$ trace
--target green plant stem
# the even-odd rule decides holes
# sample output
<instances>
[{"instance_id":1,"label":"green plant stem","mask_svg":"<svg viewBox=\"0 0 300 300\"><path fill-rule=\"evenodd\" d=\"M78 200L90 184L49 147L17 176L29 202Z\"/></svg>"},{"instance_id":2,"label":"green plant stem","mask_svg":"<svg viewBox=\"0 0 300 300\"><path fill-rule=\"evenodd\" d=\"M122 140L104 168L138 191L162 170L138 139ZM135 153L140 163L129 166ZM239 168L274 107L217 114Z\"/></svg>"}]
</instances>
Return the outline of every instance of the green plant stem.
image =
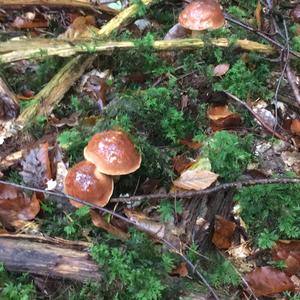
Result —
<instances>
[{"instance_id":1,"label":"green plant stem","mask_svg":"<svg viewBox=\"0 0 300 300\"><path fill-rule=\"evenodd\" d=\"M8 63L20 60L33 58L34 57L40 58L56 55L66 57L81 53L95 52L100 53L109 53L114 50L127 50L137 47L133 41L125 41L117 42L113 41L105 42L96 40L83 42L83 41L72 43L65 41L47 39L36 39L38 40L18 41L13 41L0 44L0 52L4 53L0 57L0 61L3 63ZM212 39L208 42L204 42L202 39L196 38L189 39L163 40L153 41L152 48L159 51L202 48L209 44L213 45L213 46L225 48L231 45L229 40L225 38ZM273 54L276 50L268 45L245 39L246 40L236 40L233 45L242 49L267 54Z\"/></svg>"}]
</instances>

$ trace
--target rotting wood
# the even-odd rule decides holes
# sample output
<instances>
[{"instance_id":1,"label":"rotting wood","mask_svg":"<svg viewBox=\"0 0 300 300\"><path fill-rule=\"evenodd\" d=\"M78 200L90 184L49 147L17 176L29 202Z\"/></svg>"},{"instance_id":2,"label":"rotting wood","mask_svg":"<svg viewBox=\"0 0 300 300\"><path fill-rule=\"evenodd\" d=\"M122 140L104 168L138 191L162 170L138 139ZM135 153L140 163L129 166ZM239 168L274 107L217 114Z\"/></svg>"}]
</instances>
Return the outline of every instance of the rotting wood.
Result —
<instances>
[{"instance_id":1,"label":"rotting wood","mask_svg":"<svg viewBox=\"0 0 300 300\"><path fill-rule=\"evenodd\" d=\"M87 58L84 56L79 56L75 57L64 66L50 81L34 98L36 102L31 105L23 111L17 120L17 125L22 128L31 120L38 115L42 115L47 116L51 113L53 109L55 104L61 100L66 92L68 91L75 81L81 77L85 70L94 60L94 56L92 55Z\"/></svg>"},{"instance_id":2,"label":"rotting wood","mask_svg":"<svg viewBox=\"0 0 300 300\"><path fill-rule=\"evenodd\" d=\"M4 80L0 77L0 119L5 119L3 120L15 118L19 113L19 105L15 95L10 89Z\"/></svg>"},{"instance_id":3,"label":"rotting wood","mask_svg":"<svg viewBox=\"0 0 300 300\"><path fill-rule=\"evenodd\" d=\"M29 121L33 119L39 114L43 113L44 116L48 116L48 113L52 111L56 104L58 104L65 94L79 77L80 77L85 70L95 59L96 55L95 54L86 57L81 55L70 60L53 78L38 94L35 98L37 102L26 110L24 110L18 119L18 130L22 129ZM118 28L122 24L135 15L138 11L139 6L137 4L133 4L112 19L99 30L97 37L99 39L105 38ZM81 62L81 67L80 69L82 73L72 77L66 73L66 69L71 71L72 70L78 69L78 62ZM149 6L158 0L143 0L145 5ZM68 79L66 86L62 86L61 78L64 78L66 75ZM49 107L42 107L48 103ZM56 94L58 90L60 93Z\"/></svg>"},{"instance_id":4,"label":"rotting wood","mask_svg":"<svg viewBox=\"0 0 300 300\"><path fill-rule=\"evenodd\" d=\"M87 250L90 244L81 242L72 242L60 239L56 239L43 237L23 235L0 234L0 260L9 271L26 272L47 277L68 279L83 282L89 280L101 280L102 277L98 270L98 266L90 257Z\"/></svg>"},{"instance_id":5,"label":"rotting wood","mask_svg":"<svg viewBox=\"0 0 300 300\"><path fill-rule=\"evenodd\" d=\"M24 59L28 59L34 57L40 58L56 55L66 57L76 54L92 52L105 53L115 50L127 50L136 47L134 42L128 41L123 41L119 42L113 41L106 42L94 40L95 41L84 41L70 43L66 41L46 39L38 39L36 40L12 41L0 44L0 53L4 53L0 57L0 61L4 63L8 63ZM152 45L153 49L160 51L202 48L208 44L218 47L226 47L233 46L238 47L244 50L267 54L274 54L276 50L269 45L263 44L249 40L237 40L232 44L225 38L213 39L207 42L200 39L192 39L160 40L154 41ZM43 52L43 56L39 55Z\"/></svg>"},{"instance_id":6,"label":"rotting wood","mask_svg":"<svg viewBox=\"0 0 300 300\"><path fill-rule=\"evenodd\" d=\"M74 7L90 9L95 10L99 9L100 10L110 14L115 14L118 12L115 10L110 8L106 5L102 4L94 4L89 0L0 0L0 7L5 8L10 8L15 9L26 6L39 6L70 7Z\"/></svg>"}]
</instances>

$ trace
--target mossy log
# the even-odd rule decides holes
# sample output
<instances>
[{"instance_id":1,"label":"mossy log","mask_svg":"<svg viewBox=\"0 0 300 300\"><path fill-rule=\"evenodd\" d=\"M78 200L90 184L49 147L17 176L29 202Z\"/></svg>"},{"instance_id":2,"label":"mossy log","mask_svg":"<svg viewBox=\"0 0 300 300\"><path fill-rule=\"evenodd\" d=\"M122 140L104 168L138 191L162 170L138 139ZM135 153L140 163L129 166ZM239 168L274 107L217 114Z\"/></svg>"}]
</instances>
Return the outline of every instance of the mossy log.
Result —
<instances>
[{"instance_id":1,"label":"mossy log","mask_svg":"<svg viewBox=\"0 0 300 300\"><path fill-rule=\"evenodd\" d=\"M2 262L8 271L25 272L46 277L68 279L82 282L90 280L101 280L102 277L98 270L98 265L92 260L87 250L90 244L82 242L75 242L59 239L41 237L24 235L20 235L0 234L0 262Z\"/></svg>"},{"instance_id":2,"label":"mossy log","mask_svg":"<svg viewBox=\"0 0 300 300\"><path fill-rule=\"evenodd\" d=\"M24 59L35 58L41 58L56 55L64 57L82 53L94 52L101 53L109 53L114 50L128 50L136 47L133 41L123 41L119 42L111 41L106 42L97 40L91 41L71 43L66 41L45 39L32 39L34 40L12 41L0 44L0 56L0 61L4 63L8 63ZM206 42L200 39L189 38L191 39L162 40L154 41L152 45L153 49L160 51L203 48L209 44L218 47L228 47L231 45L249 51L252 51L267 54L273 54L276 50L269 45L263 44L249 40L236 40L232 45L226 38L212 39L210 41Z\"/></svg>"}]
</instances>

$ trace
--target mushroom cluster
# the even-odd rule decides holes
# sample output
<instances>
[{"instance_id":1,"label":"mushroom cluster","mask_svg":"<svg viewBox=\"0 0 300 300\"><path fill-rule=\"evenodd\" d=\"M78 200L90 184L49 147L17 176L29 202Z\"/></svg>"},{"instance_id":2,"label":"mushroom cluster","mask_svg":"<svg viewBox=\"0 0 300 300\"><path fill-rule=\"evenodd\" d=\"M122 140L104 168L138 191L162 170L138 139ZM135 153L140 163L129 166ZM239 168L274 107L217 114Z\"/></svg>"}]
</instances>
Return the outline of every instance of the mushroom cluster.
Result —
<instances>
[{"instance_id":1,"label":"mushroom cluster","mask_svg":"<svg viewBox=\"0 0 300 300\"><path fill-rule=\"evenodd\" d=\"M112 176L124 175L134 172L140 167L141 161L141 157L134 145L127 135L124 131L114 130L108 130L94 135L88 143L84 150L84 156L85 160L78 163L69 170L64 183L64 192L69 195L73 196L99 206L104 207L108 202L113 192L114 184ZM83 205L74 201L69 201L72 205L78 208Z\"/></svg>"}]
</instances>

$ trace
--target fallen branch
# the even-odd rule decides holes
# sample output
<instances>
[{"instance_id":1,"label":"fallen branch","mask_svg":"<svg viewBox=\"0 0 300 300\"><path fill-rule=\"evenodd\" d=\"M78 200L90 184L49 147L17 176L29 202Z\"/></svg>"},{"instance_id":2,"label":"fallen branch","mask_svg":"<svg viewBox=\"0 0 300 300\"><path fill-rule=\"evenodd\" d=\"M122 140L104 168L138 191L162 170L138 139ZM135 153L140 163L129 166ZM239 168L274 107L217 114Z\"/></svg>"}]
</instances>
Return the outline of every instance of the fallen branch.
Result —
<instances>
[{"instance_id":1,"label":"fallen branch","mask_svg":"<svg viewBox=\"0 0 300 300\"><path fill-rule=\"evenodd\" d=\"M18 119L18 129L24 127L27 123L38 115L42 114L46 117L53 110L54 106L60 102L64 95L85 70L95 59L96 55L86 57L82 56L78 56L70 60L52 79L38 94L35 98L38 101L33 105L24 110ZM116 16L101 28L97 37L102 38L106 37L119 27L124 22L136 14L138 10L138 4L133 4ZM147 6L154 3L155 0L143 0L144 4ZM65 84L63 87L61 80L65 79ZM69 74L75 74L72 78ZM76 74L75 71L81 72ZM48 105L45 107L42 105Z\"/></svg>"},{"instance_id":2,"label":"fallen branch","mask_svg":"<svg viewBox=\"0 0 300 300\"><path fill-rule=\"evenodd\" d=\"M70 43L66 41L46 39L32 39L34 40L11 41L0 44L0 53L4 53L0 57L0 61L3 63L8 63L20 60L34 58L42 58L55 55L66 57L71 56L75 54L96 52L101 53L110 52L114 50L128 50L136 47L134 42L130 41L126 41L116 42L112 41L106 42L96 40L92 41ZM227 38L211 39L210 41L206 42L200 39L194 39L189 39L161 40L154 41L152 45L153 49L160 51L173 50L202 48L210 44L217 47L228 47L232 45L242 49L267 54L273 54L276 50L268 45L249 40L237 40L232 44Z\"/></svg>"},{"instance_id":3,"label":"fallen branch","mask_svg":"<svg viewBox=\"0 0 300 300\"><path fill-rule=\"evenodd\" d=\"M0 260L9 271L24 272L28 272L32 274L55 278L60 278L74 280L81 282L92 280L101 280L102 277L98 270L99 266L91 259L87 251L90 244L82 242L72 242L67 240L25 235L0 234Z\"/></svg>"},{"instance_id":4,"label":"fallen branch","mask_svg":"<svg viewBox=\"0 0 300 300\"><path fill-rule=\"evenodd\" d=\"M0 7L5 8L19 9L20 7L27 6L41 6L68 7L74 7L90 9L95 10L99 9L100 10L111 14L115 14L117 12L116 11L103 4L98 4L96 5L94 4L89 0L38 0L0 0Z\"/></svg>"}]
</instances>

